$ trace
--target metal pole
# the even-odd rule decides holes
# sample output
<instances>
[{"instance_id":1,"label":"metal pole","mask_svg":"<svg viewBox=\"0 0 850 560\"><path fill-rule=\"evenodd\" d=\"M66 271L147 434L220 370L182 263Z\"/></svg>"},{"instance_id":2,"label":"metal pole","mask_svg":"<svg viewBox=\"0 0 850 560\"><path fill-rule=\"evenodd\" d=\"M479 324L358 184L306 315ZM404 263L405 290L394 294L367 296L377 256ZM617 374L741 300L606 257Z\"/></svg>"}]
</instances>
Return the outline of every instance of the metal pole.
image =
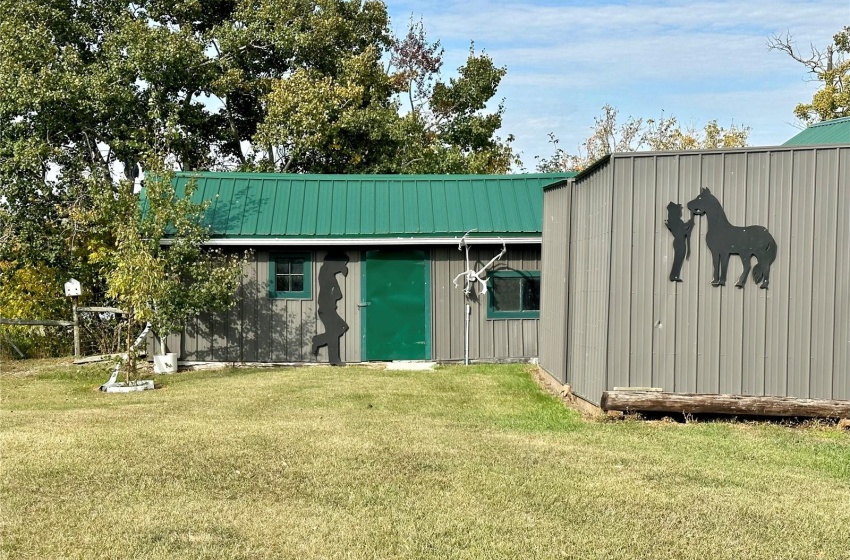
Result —
<instances>
[{"instance_id":1,"label":"metal pole","mask_svg":"<svg viewBox=\"0 0 850 560\"><path fill-rule=\"evenodd\" d=\"M74 348L74 355L77 359L81 356L80 343L80 332L78 315L77 306L77 296L72 297L73 326Z\"/></svg>"},{"instance_id":2,"label":"metal pole","mask_svg":"<svg viewBox=\"0 0 850 560\"><path fill-rule=\"evenodd\" d=\"M469 325L471 310L469 303L467 303L465 307L466 314L465 321L465 359L464 364L469 366Z\"/></svg>"},{"instance_id":3,"label":"metal pole","mask_svg":"<svg viewBox=\"0 0 850 560\"><path fill-rule=\"evenodd\" d=\"M469 302L469 293L471 281L467 273L465 288L465 354L464 365L469 365L469 347L470 325L470 320L471 308ZM465 252L465 256L467 271L470 270L469 251L469 244L465 242L465 237L464 235Z\"/></svg>"}]
</instances>

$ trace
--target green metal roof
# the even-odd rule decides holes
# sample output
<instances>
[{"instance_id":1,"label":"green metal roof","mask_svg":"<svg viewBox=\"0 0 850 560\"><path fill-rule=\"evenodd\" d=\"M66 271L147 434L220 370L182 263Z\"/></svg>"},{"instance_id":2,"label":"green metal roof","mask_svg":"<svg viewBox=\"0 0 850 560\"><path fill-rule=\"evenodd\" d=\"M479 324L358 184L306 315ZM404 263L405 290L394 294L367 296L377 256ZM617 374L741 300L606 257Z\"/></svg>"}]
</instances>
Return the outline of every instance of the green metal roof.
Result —
<instances>
[{"instance_id":1,"label":"green metal roof","mask_svg":"<svg viewBox=\"0 0 850 560\"><path fill-rule=\"evenodd\" d=\"M784 143L783 146L817 145L840 144L850 144L850 117L845 117L821 122L811 125Z\"/></svg>"},{"instance_id":2,"label":"green metal roof","mask_svg":"<svg viewBox=\"0 0 850 560\"><path fill-rule=\"evenodd\" d=\"M473 236L539 237L542 231L543 186L575 175L574 173L497 175L317 175L203 172L177 174L178 193L191 178L197 180L197 188L192 197L195 202L210 201L205 221L210 228L212 238L243 240L278 238L296 239L319 238L325 239L455 237L475 229Z\"/></svg>"}]
</instances>

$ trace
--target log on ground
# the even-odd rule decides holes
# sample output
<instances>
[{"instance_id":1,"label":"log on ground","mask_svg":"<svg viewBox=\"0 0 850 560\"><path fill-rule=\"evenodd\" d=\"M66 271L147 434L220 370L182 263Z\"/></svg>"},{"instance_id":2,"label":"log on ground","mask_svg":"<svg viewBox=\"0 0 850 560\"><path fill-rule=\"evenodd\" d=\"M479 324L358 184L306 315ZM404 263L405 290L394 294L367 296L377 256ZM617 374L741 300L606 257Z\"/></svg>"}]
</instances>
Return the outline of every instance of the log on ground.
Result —
<instances>
[{"instance_id":1,"label":"log on ground","mask_svg":"<svg viewBox=\"0 0 850 560\"><path fill-rule=\"evenodd\" d=\"M761 416L835 418L850 418L850 401L768 396L752 396L721 394L688 394L650 391L607 391L602 394L601 407L604 411L645 412L660 412L694 414L719 414Z\"/></svg>"}]
</instances>

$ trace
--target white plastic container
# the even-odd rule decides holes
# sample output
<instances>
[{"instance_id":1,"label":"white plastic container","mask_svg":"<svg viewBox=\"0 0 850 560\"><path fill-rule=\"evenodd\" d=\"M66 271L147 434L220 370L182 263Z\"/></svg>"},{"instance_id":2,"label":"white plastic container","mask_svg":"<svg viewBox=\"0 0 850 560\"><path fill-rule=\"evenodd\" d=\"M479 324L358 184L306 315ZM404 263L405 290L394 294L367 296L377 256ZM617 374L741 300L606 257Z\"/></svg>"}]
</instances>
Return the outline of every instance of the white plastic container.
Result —
<instances>
[{"instance_id":1,"label":"white plastic container","mask_svg":"<svg viewBox=\"0 0 850 560\"><path fill-rule=\"evenodd\" d=\"M162 355L153 355L154 373L161 374L172 374L177 372L177 353L169 353Z\"/></svg>"}]
</instances>

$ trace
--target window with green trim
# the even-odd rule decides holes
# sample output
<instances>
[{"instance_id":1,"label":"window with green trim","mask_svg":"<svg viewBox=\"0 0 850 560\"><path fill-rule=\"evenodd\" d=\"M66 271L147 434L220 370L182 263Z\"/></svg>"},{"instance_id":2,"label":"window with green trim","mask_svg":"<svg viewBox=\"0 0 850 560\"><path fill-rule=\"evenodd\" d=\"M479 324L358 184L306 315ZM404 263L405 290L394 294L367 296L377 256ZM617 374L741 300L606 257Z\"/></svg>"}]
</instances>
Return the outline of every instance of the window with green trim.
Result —
<instances>
[{"instance_id":1,"label":"window with green trim","mask_svg":"<svg viewBox=\"0 0 850 560\"><path fill-rule=\"evenodd\" d=\"M539 318L541 278L539 271L525 271L502 270L489 273L488 280L488 302L487 319L504 319L517 318L526 319Z\"/></svg>"},{"instance_id":2,"label":"window with green trim","mask_svg":"<svg viewBox=\"0 0 850 560\"><path fill-rule=\"evenodd\" d=\"M311 253L303 253L271 253L269 261L269 298L311 299Z\"/></svg>"}]
</instances>

